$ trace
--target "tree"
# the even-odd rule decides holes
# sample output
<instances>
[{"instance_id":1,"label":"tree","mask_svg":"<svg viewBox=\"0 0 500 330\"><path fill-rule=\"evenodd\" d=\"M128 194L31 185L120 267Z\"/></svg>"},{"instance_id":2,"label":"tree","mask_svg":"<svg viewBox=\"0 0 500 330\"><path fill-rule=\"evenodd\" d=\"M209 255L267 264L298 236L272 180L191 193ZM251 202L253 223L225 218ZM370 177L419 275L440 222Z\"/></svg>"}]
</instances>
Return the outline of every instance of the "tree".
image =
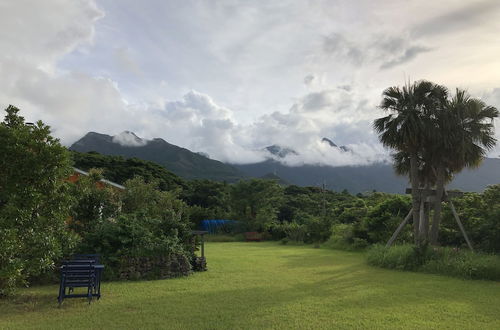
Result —
<instances>
[{"instance_id":1,"label":"tree","mask_svg":"<svg viewBox=\"0 0 500 330\"><path fill-rule=\"evenodd\" d=\"M412 201L414 232L414 239L417 244L421 243L421 236L419 231L420 203L419 187L420 185L418 172L419 168L419 154L423 148L423 142L426 135L428 116L432 109L440 104L447 94L446 88L428 81L421 80L401 87L390 87L383 92L383 98L379 108L389 112L390 115L374 120L374 128L379 135L380 140L384 146L403 152L407 155L410 163L409 169L411 188L412 186Z\"/></svg>"},{"instance_id":2,"label":"tree","mask_svg":"<svg viewBox=\"0 0 500 330\"><path fill-rule=\"evenodd\" d=\"M453 174L460 172L464 167L475 167L479 165L488 151L495 145L493 126L493 119L498 116L498 111L480 100L472 98L464 91L457 89L456 94L449 100L447 88L429 82L421 81L401 88L393 87L385 91L381 108L390 111L391 115L375 120L374 126L383 144L397 151L393 156L395 170L399 174L409 174L412 187L412 201L414 232L417 244L437 243L438 232L441 216L441 203L445 184L452 180ZM432 186L436 187L432 227L429 232L429 223L430 205L426 200Z\"/></svg>"},{"instance_id":3,"label":"tree","mask_svg":"<svg viewBox=\"0 0 500 330\"><path fill-rule=\"evenodd\" d=\"M70 198L65 180L71 172L70 160L67 150L58 141L50 135L50 127L39 121L35 124L26 124L24 118L19 115L19 109L11 105L7 108L5 119L0 125L0 190L0 236L2 240L0 248L0 295L10 294L17 285L26 284L29 277L38 275L54 266L54 260L58 259L74 245L66 229L65 221L69 216Z\"/></svg>"},{"instance_id":4,"label":"tree","mask_svg":"<svg viewBox=\"0 0 500 330\"><path fill-rule=\"evenodd\" d=\"M230 195L230 199L231 209L233 213L233 217L237 220L244 221L248 230L263 230L270 224L277 219L279 208L282 204L283 200L283 188L274 180L252 179L239 182L231 186Z\"/></svg>"},{"instance_id":5,"label":"tree","mask_svg":"<svg viewBox=\"0 0 500 330\"><path fill-rule=\"evenodd\" d=\"M117 190L106 185L99 184L102 177L102 170L90 169L88 176L81 176L78 181L71 185L70 190L72 196L74 200L71 210L71 217L68 222L70 229L76 233L83 237L86 233L91 231L100 223L105 219L117 217L121 208L121 203L120 194Z\"/></svg>"},{"instance_id":6,"label":"tree","mask_svg":"<svg viewBox=\"0 0 500 330\"><path fill-rule=\"evenodd\" d=\"M435 109L432 114L431 138L426 146L432 150L427 161L431 164L433 171L430 175L436 176L436 199L434 205L434 213L430 237L431 244L437 244L438 234L441 217L441 202L446 182L451 181L452 175L458 173L464 168L473 168L479 166L486 155L487 151L494 147L495 143L493 121L499 114L497 109L491 106L487 106L483 101L471 97L463 90L457 89L455 95L444 103L444 107Z\"/></svg>"}]
</instances>

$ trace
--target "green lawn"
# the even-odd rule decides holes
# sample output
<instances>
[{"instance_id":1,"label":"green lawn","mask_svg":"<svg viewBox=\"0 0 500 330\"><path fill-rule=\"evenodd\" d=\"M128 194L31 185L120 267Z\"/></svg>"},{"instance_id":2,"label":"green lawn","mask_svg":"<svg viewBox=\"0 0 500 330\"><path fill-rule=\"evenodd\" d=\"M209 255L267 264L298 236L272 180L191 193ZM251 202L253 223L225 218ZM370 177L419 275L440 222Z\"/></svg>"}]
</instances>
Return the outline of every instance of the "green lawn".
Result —
<instances>
[{"instance_id":1,"label":"green lawn","mask_svg":"<svg viewBox=\"0 0 500 330\"><path fill-rule=\"evenodd\" d=\"M57 286L49 286L23 289L18 297L0 302L0 329L23 328L169 328L177 329L304 328L308 329L341 328L377 328L500 329L500 282L468 281L441 276L386 270L367 266L363 254L312 248L308 246L285 246L274 243L208 243L206 249L209 271L178 279L136 282L115 282L103 284L103 297L89 306L84 299L69 299L58 309L56 300Z\"/></svg>"}]
</instances>

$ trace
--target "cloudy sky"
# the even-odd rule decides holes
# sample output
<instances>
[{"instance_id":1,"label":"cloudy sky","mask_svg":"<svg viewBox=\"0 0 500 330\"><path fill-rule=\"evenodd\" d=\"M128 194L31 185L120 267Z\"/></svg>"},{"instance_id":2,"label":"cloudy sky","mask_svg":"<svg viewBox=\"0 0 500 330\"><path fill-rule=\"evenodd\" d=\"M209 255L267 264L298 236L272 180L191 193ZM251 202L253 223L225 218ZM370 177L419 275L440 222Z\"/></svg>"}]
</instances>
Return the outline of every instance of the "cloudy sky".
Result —
<instances>
[{"instance_id":1,"label":"cloudy sky","mask_svg":"<svg viewBox=\"0 0 500 330\"><path fill-rule=\"evenodd\" d=\"M383 88L422 78L454 88L460 87L500 108L500 1L422 0L351 1L291 0L270 1L112 0L95 1L87 0L0 0L0 106L17 105L29 122L40 119L52 126L55 135L68 146L90 130L113 135L129 130L146 139L160 137L176 145L207 153L214 159L240 163L260 161L263 156L261 148L273 144L291 147L300 153L289 162L319 163L332 165L361 164L383 158L385 153L371 128L373 119L383 114L377 107ZM355 151L351 153L338 152L320 141L324 136ZM499 156L500 150L498 146L492 155Z\"/></svg>"}]
</instances>

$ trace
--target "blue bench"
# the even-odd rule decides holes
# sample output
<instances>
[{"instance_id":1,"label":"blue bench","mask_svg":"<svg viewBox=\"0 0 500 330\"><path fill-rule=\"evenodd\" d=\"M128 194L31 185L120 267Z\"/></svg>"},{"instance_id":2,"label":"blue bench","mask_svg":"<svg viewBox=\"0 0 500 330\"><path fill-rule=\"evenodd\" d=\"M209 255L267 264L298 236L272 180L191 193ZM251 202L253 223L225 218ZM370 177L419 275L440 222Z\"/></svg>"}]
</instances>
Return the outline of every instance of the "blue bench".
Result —
<instances>
[{"instance_id":1,"label":"blue bench","mask_svg":"<svg viewBox=\"0 0 500 330\"><path fill-rule=\"evenodd\" d=\"M99 259L97 255L75 255L73 260L64 261L61 267L61 274L58 301L60 306L65 298L71 298L86 297L90 304L93 297L97 297L98 300L101 295L100 287L101 277L104 266L97 263ZM86 293L74 293L74 288L85 288L87 289Z\"/></svg>"}]
</instances>

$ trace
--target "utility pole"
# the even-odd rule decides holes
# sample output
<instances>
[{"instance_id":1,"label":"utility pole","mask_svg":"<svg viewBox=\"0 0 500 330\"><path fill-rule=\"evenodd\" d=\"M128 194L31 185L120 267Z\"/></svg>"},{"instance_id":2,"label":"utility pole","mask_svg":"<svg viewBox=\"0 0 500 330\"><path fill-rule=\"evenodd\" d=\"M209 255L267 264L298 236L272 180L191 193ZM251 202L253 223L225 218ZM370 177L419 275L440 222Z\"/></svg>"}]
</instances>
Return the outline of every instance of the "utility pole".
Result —
<instances>
[{"instance_id":1,"label":"utility pole","mask_svg":"<svg viewBox=\"0 0 500 330\"><path fill-rule=\"evenodd\" d=\"M325 192L326 186L325 180L323 180L322 190L323 204L323 217L325 220L326 216L326 201L325 197L327 196L325 196L326 190Z\"/></svg>"}]
</instances>

